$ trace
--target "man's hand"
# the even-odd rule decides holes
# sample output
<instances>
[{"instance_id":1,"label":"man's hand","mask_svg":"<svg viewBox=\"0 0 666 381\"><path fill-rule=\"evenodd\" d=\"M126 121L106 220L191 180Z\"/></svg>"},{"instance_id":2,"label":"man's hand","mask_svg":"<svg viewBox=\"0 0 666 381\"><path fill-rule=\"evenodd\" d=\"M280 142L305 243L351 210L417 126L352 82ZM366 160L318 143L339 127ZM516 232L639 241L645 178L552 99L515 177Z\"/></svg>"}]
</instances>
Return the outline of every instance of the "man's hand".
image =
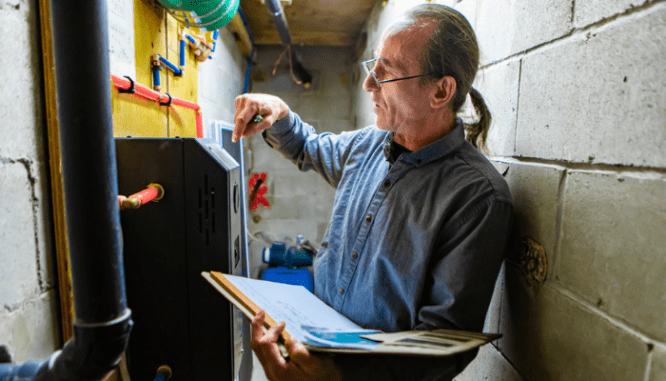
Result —
<instances>
[{"instance_id":1,"label":"man's hand","mask_svg":"<svg viewBox=\"0 0 666 381\"><path fill-rule=\"evenodd\" d=\"M264 332L264 323L265 315L264 311L260 311L252 320L252 337L251 346L262 365L268 379L272 381L276 381L337 380L342 380L342 375L339 369L335 365L331 357L325 356L312 355L303 344L293 339L288 340L285 344L289 357L283 357L277 343L278 339L285 328L285 323L281 322Z\"/></svg>"},{"instance_id":2,"label":"man's hand","mask_svg":"<svg viewBox=\"0 0 666 381\"><path fill-rule=\"evenodd\" d=\"M234 119L235 127L232 136L232 141L236 142L242 137L250 137L270 127L274 122L287 116L289 109L286 103L279 98L271 95L263 94L245 94L235 98L235 114ZM250 123L257 114L264 118L262 122Z\"/></svg>"}]
</instances>

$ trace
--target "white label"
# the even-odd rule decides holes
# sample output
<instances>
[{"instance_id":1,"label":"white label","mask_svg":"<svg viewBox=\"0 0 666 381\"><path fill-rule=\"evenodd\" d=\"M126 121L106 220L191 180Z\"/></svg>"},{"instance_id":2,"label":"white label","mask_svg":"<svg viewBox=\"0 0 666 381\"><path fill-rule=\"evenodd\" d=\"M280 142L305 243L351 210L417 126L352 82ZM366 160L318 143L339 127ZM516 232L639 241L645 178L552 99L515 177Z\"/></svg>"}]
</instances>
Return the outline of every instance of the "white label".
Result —
<instances>
[{"instance_id":1,"label":"white label","mask_svg":"<svg viewBox=\"0 0 666 381\"><path fill-rule=\"evenodd\" d=\"M121 76L129 76L133 79L136 79L135 51L134 36L134 0L107 0L109 36L109 51L110 73Z\"/></svg>"}]
</instances>

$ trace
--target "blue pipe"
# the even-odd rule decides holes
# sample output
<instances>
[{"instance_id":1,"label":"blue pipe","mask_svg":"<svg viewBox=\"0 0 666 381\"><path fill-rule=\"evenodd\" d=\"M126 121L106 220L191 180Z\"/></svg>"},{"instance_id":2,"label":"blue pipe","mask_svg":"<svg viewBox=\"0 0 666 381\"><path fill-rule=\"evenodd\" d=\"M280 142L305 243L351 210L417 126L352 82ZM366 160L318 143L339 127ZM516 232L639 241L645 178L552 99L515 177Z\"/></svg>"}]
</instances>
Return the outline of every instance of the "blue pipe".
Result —
<instances>
[{"instance_id":1,"label":"blue pipe","mask_svg":"<svg viewBox=\"0 0 666 381\"><path fill-rule=\"evenodd\" d=\"M186 44L185 40L181 35L181 38L179 44L180 52L179 57L179 61L181 70L185 69L185 58Z\"/></svg>"},{"instance_id":2,"label":"blue pipe","mask_svg":"<svg viewBox=\"0 0 666 381\"><path fill-rule=\"evenodd\" d=\"M211 53L214 53L216 48L217 39L219 35L219 30L215 30L212 34L212 38L213 40Z\"/></svg>"},{"instance_id":3,"label":"blue pipe","mask_svg":"<svg viewBox=\"0 0 666 381\"><path fill-rule=\"evenodd\" d=\"M255 46L255 43L250 29L246 18L240 6L239 5L238 12L239 14L248 34L250 40L253 47Z\"/></svg>"},{"instance_id":4,"label":"blue pipe","mask_svg":"<svg viewBox=\"0 0 666 381\"><path fill-rule=\"evenodd\" d=\"M253 47L248 64L246 71L243 94L247 93L249 90L249 85L251 74L252 63L256 52L256 48Z\"/></svg>"},{"instance_id":5,"label":"blue pipe","mask_svg":"<svg viewBox=\"0 0 666 381\"><path fill-rule=\"evenodd\" d=\"M173 72L175 76L181 76L182 74L182 70L180 69L175 65L163 57L159 55L159 60L163 65L164 63L165 67Z\"/></svg>"},{"instance_id":6,"label":"blue pipe","mask_svg":"<svg viewBox=\"0 0 666 381\"><path fill-rule=\"evenodd\" d=\"M153 82L153 89L157 91L159 91L161 86L160 81L160 72L162 69L161 65L158 59L153 58L151 68L152 68Z\"/></svg>"}]
</instances>

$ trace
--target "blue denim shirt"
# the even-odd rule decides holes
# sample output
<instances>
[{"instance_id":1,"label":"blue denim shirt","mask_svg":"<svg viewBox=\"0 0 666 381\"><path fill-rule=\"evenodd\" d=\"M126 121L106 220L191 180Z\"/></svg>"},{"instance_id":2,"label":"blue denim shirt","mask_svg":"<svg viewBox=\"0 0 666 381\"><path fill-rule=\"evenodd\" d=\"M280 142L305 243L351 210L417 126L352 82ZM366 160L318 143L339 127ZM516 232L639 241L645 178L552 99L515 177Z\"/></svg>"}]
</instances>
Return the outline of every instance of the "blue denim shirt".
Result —
<instances>
[{"instance_id":1,"label":"blue denim shirt","mask_svg":"<svg viewBox=\"0 0 666 381\"><path fill-rule=\"evenodd\" d=\"M318 133L291 111L287 117L275 123L264 135L266 142L304 171L314 169L337 189L331 220L315 262L315 290L318 297L362 327L390 332L394 331L444 328L481 331L508 238L513 207L507 184L490 162L465 140L461 120L448 135L414 152L402 154L393 165L388 162L383 149L390 139L390 133L372 127L340 134Z\"/></svg>"}]
</instances>

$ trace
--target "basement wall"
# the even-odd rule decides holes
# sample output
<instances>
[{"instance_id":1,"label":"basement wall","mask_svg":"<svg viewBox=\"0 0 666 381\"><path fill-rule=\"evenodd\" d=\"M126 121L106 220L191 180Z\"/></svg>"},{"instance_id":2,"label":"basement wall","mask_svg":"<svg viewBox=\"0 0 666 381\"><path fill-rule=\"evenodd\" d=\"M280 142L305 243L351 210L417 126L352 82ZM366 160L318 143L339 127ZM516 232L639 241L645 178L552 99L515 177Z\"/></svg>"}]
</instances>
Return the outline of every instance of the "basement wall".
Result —
<instances>
[{"instance_id":1,"label":"basement wall","mask_svg":"<svg viewBox=\"0 0 666 381\"><path fill-rule=\"evenodd\" d=\"M17 364L30 360L44 360L62 345L61 338L60 308L52 222L51 197L43 82L43 69L38 0L0 0L0 33L3 37L0 47L0 150L0 345L6 345ZM247 61L240 53L232 33L224 27L220 32L214 59L199 63L199 98L205 127L213 120L233 121L234 98L242 92Z\"/></svg>"},{"instance_id":2,"label":"basement wall","mask_svg":"<svg viewBox=\"0 0 666 381\"><path fill-rule=\"evenodd\" d=\"M29 359L44 359L60 346L60 332L57 278L51 223L49 168L46 142L46 127L44 114L40 33L37 1L19 0L0 0L0 61L0 177L0 345L8 345L14 361L21 363Z\"/></svg>"},{"instance_id":3,"label":"basement wall","mask_svg":"<svg viewBox=\"0 0 666 381\"><path fill-rule=\"evenodd\" d=\"M268 146L260 134L246 140L246 147L251 153L246 163L251 176L255 173L266 173L267 199L271 206L267 208L259 205L257 210L251 211L248 220L249 233L256 238L250 241L253 275L257 277L261 268L261 248L270 246L271 240L279 240L294 246L297 233L319 246L329 222L336 190L314 171L300 172L295 165ZM286 58L282 57L276 69L276 63L285 49L280 46L259 46L257 53L257 62L252 71L252 83L251 92L272 94L281 98L305 121L314 126L319 133L328 132L338 133L354 129L351 113L352 105L352 51L348 48L322 47L295 47L302 59L302 64L313 76L312 87L307 90L293 81Z\"/></svg>"},{"instance_id":4,"label":"basement wall","mask_svg":"<svg viewBox=\"0 0 666 381\"><path fill-rule=\"evenodd\" d=\"M454 7L466 16L477 33L483 56L475 87L484 95L494 117L489 139L489 155L511 187L515 207L514 242L502 268L484 330L503 333L503 338L482 348L476 360L455 380L583 380L654 381L666 379L666 2L639 0L440 0L436 2ZM370 59L385 26L405 9L421 1L392 0L384 6L379 2L367 24L368 42L358 61ZM352 118L357 120L356 129L375 122L368 94L361 89L362 74L355 83ZM528 277L525 244L528 237L545 251L546 260L545 282Z\"/></svg>"}]
</instances>

